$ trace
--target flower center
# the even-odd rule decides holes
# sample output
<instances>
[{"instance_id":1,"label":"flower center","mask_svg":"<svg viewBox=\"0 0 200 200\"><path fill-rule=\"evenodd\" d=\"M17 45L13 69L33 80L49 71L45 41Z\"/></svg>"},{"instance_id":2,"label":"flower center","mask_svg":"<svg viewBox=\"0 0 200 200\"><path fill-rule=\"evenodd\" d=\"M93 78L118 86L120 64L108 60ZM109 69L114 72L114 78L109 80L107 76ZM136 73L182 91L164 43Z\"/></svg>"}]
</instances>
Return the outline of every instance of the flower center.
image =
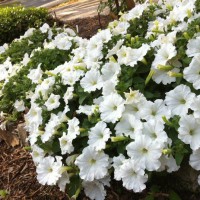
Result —
<instances>
[{"instance_id":1,"label":"flower center","mask_svg":"<svg viewBox=\"0 0 200 200\"><path fill-rule=\"evenodd\" d=\"M62 142L62 145L66 145L68 143L67 140L62 140L61 144Z\"/></svg>"},{"instance_id":2,"label":"flower center","mask_svg":"<svg viewBox=\"0 0 200 200\"><path fill-rule=\"evenodd\" d=\"M142 153L146 154L148 151L146 148L143 148L142 151Z\"/></svg>"},{"instance_id":3,"label":"flower center","mask_svg":"<svg viewBox=\"0 0 200 200\"><path fill-rule=\"evenodd\" d=\"M49 174L50 173L54 170L50 167L48 169Z\"/></svg>"},{"instance_id":4,"label":"flower center","mask_svg":"<svg viewBox=\"0 0 200 200\"><path fill-rule=\"evenodd\" d=\"M157 138L157 136L155 132L153 134L152 132L152 137L155 138Z\"/></svg>"},{"instance_id":5,"label":"flower center","mask_svg":"<svg viewBox=\"0 0 200 200\"><path fill-rule=\"evenodd\" d=\"M181 99L180 102L181 104L185 104L186 102L186 100L185 99Z\"/></svg>"},{"instance_id":6,"label":"flower center","mask_svg":"<svg viewBox=\"0 0 200 200\"><path fill-rule=\"evenodd\" d=\"M117 110L117 106L115 106L117 105L113 106L113 110Z\"/></svg>"},{"instance_id":7,"label":"flower center","mask_svg":"<svg viewBox=\"0 0 200 200\"><path fill-rule=\"evenodd\" d=\"M96 160L95 159L91 159L90 162L91 164L95 164L96 162Z\"/></svg>"},{"instance_id":8,"label":"flower center","mask_svg":"<svg viewBox=\"0 0 200 200\"><path fill-rule=\"evenodd\" d=\"M139 111L138 107L133 107L133 111L136 112L138 112Z\"/></svg>"},{"instance_id":9,"label":"flower center","mask_svg":"<svg viewBox=\"0 0 200 200\"><path fill-rule=\"evenodd\" d=\"M55 102L54 99L51 99L50 102L52 104L56 103Z\"/></svg>"},{"instance_id":10,"label":"flower center","mask_svg":"<svg viewBox=\"0 0 200 200\"><path fill-rule=\"evenodd\" d=\"M152 111L152 115L155 116L156 116L156 111Z\"/></svg>"},{"instance_id":11,"label":"flower center","mask_svg":"<svg viewBox=\"0 0 200 200\"><path fill-rule=\"evenodd\" d=\"M189 133L189 135L192 135L190 136L194 135L194 130L190 130Z\"/></svg>"}]
</instances>

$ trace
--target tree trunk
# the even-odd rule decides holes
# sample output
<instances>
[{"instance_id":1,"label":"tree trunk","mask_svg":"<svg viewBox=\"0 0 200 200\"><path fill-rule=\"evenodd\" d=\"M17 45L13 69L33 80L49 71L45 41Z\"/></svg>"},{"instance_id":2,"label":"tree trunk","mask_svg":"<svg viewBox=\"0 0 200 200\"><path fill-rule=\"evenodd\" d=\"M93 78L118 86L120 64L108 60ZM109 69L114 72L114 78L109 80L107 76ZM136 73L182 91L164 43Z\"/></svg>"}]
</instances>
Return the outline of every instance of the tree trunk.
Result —
<instances>
[{"instance_id":1,"label":"tree trunk","mask_svg":"<svg viewBox=\"0 0 200 200\"><path fill-rule=\"evenodd\" d=\"M130 10L135 7L135 3L134 0L125 0L126 6L127 4L127 9Z\"/></svg>"}]
</instances>

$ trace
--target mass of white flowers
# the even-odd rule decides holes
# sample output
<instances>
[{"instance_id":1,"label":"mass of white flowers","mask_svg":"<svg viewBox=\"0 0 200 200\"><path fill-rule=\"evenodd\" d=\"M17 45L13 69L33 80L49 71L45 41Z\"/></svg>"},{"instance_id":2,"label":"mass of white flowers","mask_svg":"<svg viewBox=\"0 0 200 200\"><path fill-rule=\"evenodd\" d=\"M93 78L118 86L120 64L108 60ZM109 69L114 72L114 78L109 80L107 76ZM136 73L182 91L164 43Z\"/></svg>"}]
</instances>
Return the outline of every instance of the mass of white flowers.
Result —
<instances>
[{"instance_id":1,"label":"mass of white flowers","mask_svg":"<svg viewBox=\"0 0 200 200\"><path fill-rule=\"evenodd\" d=\"M49 70L45 70L45 62L40 61L39 65L34 68L28 70L27 77L35 87L27 91L27 95L13 101L13 109L22 112L26 109L25 120L32 151L32 155L36 168L38 181L42 184L58 185L62 191L67 190L69 184L78 185L73 193L76 197L82 188L90 199L103 200L106 196L105 186L109 186L112 180L122 181L123 187L134 192L142 192L146 187L149 175L153 171L161 172L165 170L170 173L178 170L185 159L195 170L200 170L200 92L200 53L199 0L159 0L156 4L150 1L137 5L130 11L122 15L118 21L111 22L106 30L100 31L90 39L83 39L75 35L71 29L60 29L55 37L49 25L44 25L39 29L43 34L47 34L48 40L44 41L43 47L32 51L31 55L26 55L27 64L19 63L18 69L8 57L0 66L0 98L4 97L4 89L12 76L24 68L36 53L45 49L57 49L69 52L69 59ZM0 54L4 54L9 47L4 46L0 47ZM22 38L27 37L36 30L30 29Z\"/></svg>"}]
</instances>

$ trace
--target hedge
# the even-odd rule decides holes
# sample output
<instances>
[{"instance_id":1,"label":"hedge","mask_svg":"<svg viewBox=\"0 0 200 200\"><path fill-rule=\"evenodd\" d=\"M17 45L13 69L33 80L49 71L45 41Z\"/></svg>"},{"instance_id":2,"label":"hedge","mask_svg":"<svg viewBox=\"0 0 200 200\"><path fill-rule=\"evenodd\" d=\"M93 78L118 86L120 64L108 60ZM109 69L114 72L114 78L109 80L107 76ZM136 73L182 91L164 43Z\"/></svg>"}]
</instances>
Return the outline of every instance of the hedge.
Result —
<instances>
[{"instance_id":1,"label":"hedge","mask_svg":"<svg viewBox=\"0 0 200 200\"><path fill-rule=\"evenodd\" d=\"M19 6L17 7L10 7L0 8L0 45L11 42L12 40L19 37L19 36L24 34L24 33L28 28L33 27L37 28L39 27L46 22L51 25L53 21L51 16L45 8L26 8Z\"/></svg>"}]
</instances>

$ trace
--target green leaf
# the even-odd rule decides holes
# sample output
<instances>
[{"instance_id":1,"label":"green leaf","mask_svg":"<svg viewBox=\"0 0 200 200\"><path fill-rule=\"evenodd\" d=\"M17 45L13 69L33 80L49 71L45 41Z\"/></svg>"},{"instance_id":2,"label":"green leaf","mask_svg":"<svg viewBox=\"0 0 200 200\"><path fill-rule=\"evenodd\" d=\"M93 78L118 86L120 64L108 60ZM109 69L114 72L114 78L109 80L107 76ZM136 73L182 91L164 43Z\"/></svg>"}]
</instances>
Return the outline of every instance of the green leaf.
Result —
<instances>
[{"instance_id":1,"label":"green leaf","mask_svg":"<svg viewBox=\"0 0 200 200\"><path fill-rule=\"evenodd\" d=\"M154 195L152 194L150 194L146 196L145 199L146 200L154 200Z\"/></svg>"},{"instance_id":2,"label":"green leaf","mask_svg":"<svg viewBox=\"0 0 200 200\"><path fill-rule=\"evenodd\" d=\"M177 152L175 155L176 164L179 165L180 165L183 160L184 156L184 153L180 152Z\"/></svg>"},{"instance_id":3,"label":"green leaf","mask_svg":"<svg viewBox=\"0 0 200 200\"><path fill-rule=\"evenodd\" d=\"M0 190L0 198L7 198L5 197L9 194L7 190Z\"/></svg>"},{"instance_id":4,"label":"green leaf","mask_svg":"<svg viewBox=\"0 0 200 200\"><path fill-rule=\"evenodd\" d=\"M90 94L86 93L79 93L79 104L81 104L82 105L84 101L88 96Z\"/></svg>"},{"instance_id":5,"label":"green leaf","mask_svg":"<svg viewBox=\"0 0 200 200\"><path fill-rule=\"evenodd\" d=\"M67 191L70 197L73 197L71 196L75 195L76 191L81 187L81 181L78 175L76 175L70 178L70 184L67 184L66 189L67 187Z\"/></svg>"},{"instance_id":6,"label":"green leaf","mask_svg":"<svg viewBox=\"0 0 200 200\"><path fill-rule=\"evenodd\" d=\"M171 191L169 195L169 200L181 200L180 196L175 192L173 191Z\"/></svg>"}]
</instances>

